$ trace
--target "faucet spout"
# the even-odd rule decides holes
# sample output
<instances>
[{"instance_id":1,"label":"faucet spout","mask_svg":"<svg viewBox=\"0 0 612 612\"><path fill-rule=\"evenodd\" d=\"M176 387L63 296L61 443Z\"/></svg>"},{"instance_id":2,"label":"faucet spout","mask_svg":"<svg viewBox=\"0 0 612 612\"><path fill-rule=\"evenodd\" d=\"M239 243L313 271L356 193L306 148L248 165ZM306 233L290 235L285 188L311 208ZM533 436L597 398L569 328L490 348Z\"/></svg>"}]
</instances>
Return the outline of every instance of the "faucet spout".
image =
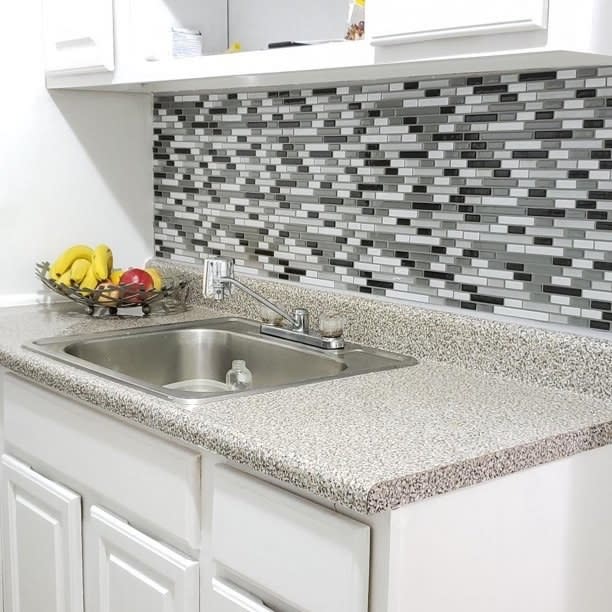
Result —
<instances>
[{"instance_id":1,"label":"faucet spout","mask_svg":"<svg viewBox=\"0 0 612 612\"><path fill-rule=\"evenodd\" d=\"M248 295L286 320L295 331L307 331L308 323L307 312L305 318L303 312L297 310L294 316L250 288L241 282L234 278L234 262L226 258L209 258L205 260L203 282L203 297L211 298L218 301L223 299L231 294L232 287L237 287Z\"/></svg>"},{"instance_id":2,"label":"faucet spout","mask_svg":"<svg viewBox=\"0 0 612 612\"><path fill-rule=\"evenodd\" d=\"M222 282L231 286L235 286L260 303L280 316L288 322L295 331L305 331L303 323L304 321L303 317L294 316L250 288L246 285L232 277L226 277L221 279Z\"/></svg>"},{"instance_id":3,"label":"faucet spout","mask_svg":"<svg viewBox=\"0 0 612 612\"><path fill-rule=\"evenodd\" d=\"M262 334L278 337L326 349L340 349L344 347L344 340L340 337L323 337L318 333L309 331L309 312L305 309L299 308L290 313L272 302L238 280L234 278L234 263L231 259L217 257L206 259L204 264L203 285L203 296L216 300L222 300L231 294L232 288L236 287L258 302L282 317L290 325L282 327L276 325L262 324L260 330Z\"/></svg>"}]
</instances>

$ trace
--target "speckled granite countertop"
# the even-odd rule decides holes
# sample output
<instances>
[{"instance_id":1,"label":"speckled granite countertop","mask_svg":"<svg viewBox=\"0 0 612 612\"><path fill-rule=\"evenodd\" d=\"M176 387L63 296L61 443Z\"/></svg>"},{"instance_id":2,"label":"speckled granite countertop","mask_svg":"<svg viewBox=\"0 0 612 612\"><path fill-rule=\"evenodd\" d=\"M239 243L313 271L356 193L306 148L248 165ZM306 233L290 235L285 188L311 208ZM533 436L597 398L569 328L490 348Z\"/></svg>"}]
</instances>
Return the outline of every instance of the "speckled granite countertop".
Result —
<instances>
[{"instance_id":1,"label":"speckled granite countertop","mask_svg":"<svg viewBox=\"0 0 612 612\"><path fill-rule=\"evenodd\" d=\"M612 400L538 385L422 357L417 366L205 403L197 408L187 408L87 373L26 350L20 345L35 338L215 317L221 313L197 305L187 312L138 320L93 319L76 311L74 304L0 309L0 365L46 386L179 440L194 444L357 511L367 514L382 511L612 442ZM607 354L607 347L594 344Z\"/></svg>"}]
</instances>

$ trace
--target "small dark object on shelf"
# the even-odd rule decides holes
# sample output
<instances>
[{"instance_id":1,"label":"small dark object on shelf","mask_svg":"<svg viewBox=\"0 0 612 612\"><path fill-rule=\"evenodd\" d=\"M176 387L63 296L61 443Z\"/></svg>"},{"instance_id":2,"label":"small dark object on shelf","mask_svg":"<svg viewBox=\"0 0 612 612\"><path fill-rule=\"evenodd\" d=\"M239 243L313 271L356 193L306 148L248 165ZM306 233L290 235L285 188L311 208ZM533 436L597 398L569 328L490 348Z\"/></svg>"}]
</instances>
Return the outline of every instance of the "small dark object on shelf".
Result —
<instances>
[{"instance_id":1,"label":"small dark object on shelf","mask_svg":"<svg viewBox=\"0 0 612 612\"><path fill-rule=\"evenodd\" d=\"M307 46L310 44L305 42L291 41L280 41L278 42L274 42L268 43L268 48L271 49L291 47L300 46Z\"/></svg>"},{"instance_id":2,"label":"small dark object on shelf","mask_svg":"<svg viewBox=\"0 0 612 612\"><path fill-rule=\"evenodd\" d=\"M47 276L49 269L49 262L41 262L36 264L35 274L44 285L56 293L72 300L84 306L89 315L93 315L97 309L108 310L110 315L117 315L119 308L128 308L141 307L144 317L151 313L151 305L167 297L182 302L179 296L180 292L187 288L187 281L167 281L160 290L154 289L147 290L136 284L122 285L111 285L106 283L104 287L91 290L81 289L77 286L68 286L57 282Z\"/></svg>"}]
</instances>

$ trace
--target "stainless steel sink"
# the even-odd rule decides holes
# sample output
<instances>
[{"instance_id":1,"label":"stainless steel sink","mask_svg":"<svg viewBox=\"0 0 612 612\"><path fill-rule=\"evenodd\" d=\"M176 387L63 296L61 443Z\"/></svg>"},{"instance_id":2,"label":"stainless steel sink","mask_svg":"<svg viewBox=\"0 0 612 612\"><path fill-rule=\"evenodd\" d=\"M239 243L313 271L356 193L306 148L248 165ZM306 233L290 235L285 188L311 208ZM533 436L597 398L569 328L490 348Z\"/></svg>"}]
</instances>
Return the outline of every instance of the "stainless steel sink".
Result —
<instances>
[{"instance_id":1,"label":"stainless steel sink","mask_svg":"<svg viewBox=\"0 0 612 612\"><path fill-rule=\"evenodd\" d=\"M30 349L82 369L163 397L188 402L198 402L215 396L244 394L305 383L413 365L417 363L414 358L348 343L344 349L332 351L313 348L285 340L261 336L257 323L242 318L225 318L157 326L89 335L67 336L37 340L25 346ZM226 373L236 359L244 360L253 375L253 387L248 391L236 392L226 391L204 392L165 387L184 380L206 379L224 382Z\"/></svg>"}]
</instances>

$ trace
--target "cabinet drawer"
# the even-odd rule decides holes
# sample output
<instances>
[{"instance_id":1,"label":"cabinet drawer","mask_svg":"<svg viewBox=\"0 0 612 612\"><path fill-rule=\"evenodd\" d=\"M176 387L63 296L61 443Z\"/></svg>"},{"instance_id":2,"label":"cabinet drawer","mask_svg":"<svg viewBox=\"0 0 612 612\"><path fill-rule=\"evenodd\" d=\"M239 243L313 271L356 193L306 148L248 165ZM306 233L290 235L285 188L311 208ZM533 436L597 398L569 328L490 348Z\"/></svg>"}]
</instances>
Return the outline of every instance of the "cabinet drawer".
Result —
<instances>
[{"instance_id":1,"label":"cabinet drawer","mask_svg":"<svg viewBox=\"0 0 612 612\"><path fill-rule=\"evenodd\" d=\"M259 586L266 592L300 610L322 612L366 612L368 605L369 553L369 527L228 467L220 466L215 469L214 484L212 530L212 551L214 560Z\"/></svg>"},{"instance_id":2,"label":"cabinet drawer","mask_svg":"<svg viewBox=\"0 0 612 612\"><path fill-rule=\"evenodd\" d=\"M193 548L199 548L200 532L200 454L156 437L77 402L9 374L4 380L4 435L7 448L41 472L47 471L85 494L89 492L122 515L137 518L143 526Z\"/></svg>"},{"instance_id":3,"label":"cabinet drawer","mask_svg":"<svg viewBox=\"0 0 612 612\"><path fill-rule=\"evenodd\" d=\"M407 43L448 38L517 32L545 30L547 26L548 14L548 0L470 0L466 2L450 0L375 0L367 5L367 31L374 45Z\"/></svg>"}]
</instances>

